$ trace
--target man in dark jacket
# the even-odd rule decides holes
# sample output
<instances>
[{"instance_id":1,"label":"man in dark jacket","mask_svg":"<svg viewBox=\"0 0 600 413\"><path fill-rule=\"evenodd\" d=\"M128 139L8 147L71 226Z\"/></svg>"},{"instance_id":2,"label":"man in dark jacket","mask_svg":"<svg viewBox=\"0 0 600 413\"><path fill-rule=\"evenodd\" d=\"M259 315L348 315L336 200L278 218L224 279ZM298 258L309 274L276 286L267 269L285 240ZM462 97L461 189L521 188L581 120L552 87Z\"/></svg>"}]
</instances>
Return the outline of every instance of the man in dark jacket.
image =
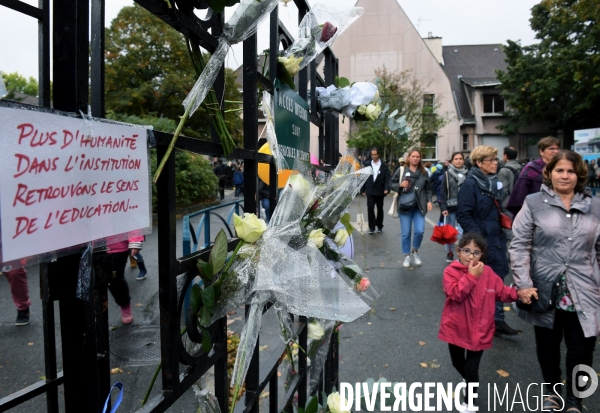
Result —
<instances>
[{"instance_id":1,"label":"man in dark jacket","mask_svg":"<svg viewBox=\"0 0 600 413\"><path fill-rule=\"evenodd\" d=\"M369 234L373 234L377 225L378 233L382 233L384 212L383 208L384 198L389 192L391 175L388 167L380 158L379 149L373 148L371 151L371 160L365 162L365 167L370 166L373 168L373 176L366 181L361 191L362 194L367 196L368 221L369 225ZM375 206L377 206L377 215L375 218Z\"/></svg>"},{"instance_id":2,"label":"man in dark jacket","mask_svg":"<svg viewBox=\"0 0 600 413\"><path fill-rule=\"evenodd\" d=\"M431 174L430 179L433 193L436 194L436 203L439 202L440 195L439 188L441 183L441 179L446 170L445 169L442 165L438 163L436 166L436 170Z\"/></svg>"},{"instance_id":3,"label":"man in dark jacket","mask_svg":"<svg viewBox=\"0 0 600 413\"><path fill-rule=\"evenodd\" d=\"M229 168L225 165L223 164L221 160L217 160L217 165L214 170L215 175L217 176L219 180L219 184L220 198L222 201L224 198L224 192L228 174L229 172Z\"/></svg>"},{"instance_id":4,"label":"man in dark jacket","mask_svg":"<svg viewBox=\"0 0 600 413\"><path fill-rule=\"evenodd\" d=\"M539 192L543 179L543 171L546 165L560 149L560 141L556 138L550 136L541 139L538 143L538 148L541 158L529 163L523 167L518 179L513 188L509 199L506 205L506 209L515 216L517 215L524 203L525 198L530 194Z\"/></svg>"}]
</instances>

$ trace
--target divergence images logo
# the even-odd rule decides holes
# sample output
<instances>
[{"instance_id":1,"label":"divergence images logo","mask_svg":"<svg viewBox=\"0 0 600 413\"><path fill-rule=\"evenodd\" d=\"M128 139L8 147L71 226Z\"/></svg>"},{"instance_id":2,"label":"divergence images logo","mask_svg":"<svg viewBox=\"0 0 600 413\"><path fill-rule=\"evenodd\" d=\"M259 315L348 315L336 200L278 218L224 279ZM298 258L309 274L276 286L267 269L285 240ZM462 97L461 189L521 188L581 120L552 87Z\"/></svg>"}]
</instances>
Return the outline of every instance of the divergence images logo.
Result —
<instances>
[{"instance_id":1,"label":"divergence images logo","mask_svg":"<svg viewBox=\"0 0 600 413\"><path fill-rule=\"evenodd\" d=\"M579 364L572 370L572 389L575 396L579 398L586 398L591 396L596 390L598 386L598 375L592 368L586 365ZM578 374L579 373L585 373L583 374Z\"/></svg>"}]
</instances>

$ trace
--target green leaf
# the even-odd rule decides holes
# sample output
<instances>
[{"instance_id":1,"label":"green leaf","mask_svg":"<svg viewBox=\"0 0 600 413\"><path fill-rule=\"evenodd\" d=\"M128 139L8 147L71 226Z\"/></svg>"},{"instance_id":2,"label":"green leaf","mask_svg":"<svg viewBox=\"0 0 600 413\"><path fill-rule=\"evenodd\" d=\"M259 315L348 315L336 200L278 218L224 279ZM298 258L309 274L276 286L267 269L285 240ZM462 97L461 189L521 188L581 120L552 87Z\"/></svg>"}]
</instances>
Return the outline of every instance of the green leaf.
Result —
<instances>
[{"instance_id":1,"label":"green leaf","mask_svg":"<svg viewBox=\"0 0 600 413\"><path fill-rule=\"evenodd\" d=\"M305 409L305 413L317 413L318 403L318 398L314 396L307 401Z\"/></svg>"},{"instance_id":2,"label":"green leaf","mask_svg":"<svg viewBox=\"0 0 600 413\"><path fill-rule=\"evenodd\" d=\"M337 76L335 77L336 85L339 88L343 88L349 86L350 86L350 80L344 77L339 77Z\"/></svg>"},{"instance_id":3,"label":"green leaf","mask_svg":"<svg viewBox=\"0 0 600 413\"><path fill-rule=\"evenodd\" d=\"M214 290L214 294L215 304L220 299L222 292L222 283L217 283L217 284L212 286ZM226 274L222 274L222 276L226 276Z\"/></svg>"},{"instance_id":4,"label":"green leaf","mask_svg":"<svg viewBox=\"0 0 600 413\"><path fill-rule=\"evenodd\" d=\"M215 292L214 288L211 286L202 290L202 299L205 306L209 307L209 308L214 306L215 300Z\"/></svg>"},{"instance_id":5,"label":"green leaf","mask_svg":"<svg viewBox=\"0 0 600 413\"><path fill-rule=\"evenodd\" d=\"M397 115L398 114L398 110L396 108L393 112L388 115L389 117L393 117Z\"/></svg>"},{"instance_id":6,"label":"green leaf","mask_svg":"<svg viewBox=\"0 0 600 413\"><path fill-rule=\"evenodd\" d=\"M203 351L207 353L211 350L212 346L212 339L211 337L208 329L203 327L200 327L200 328L202 332L202 347Z\"/></svg>"},{"instance_id":7,"label":"green leaf","mask_svg":"<svg viewBox=\"0 0 600 413\"><path fill-rule=\"evenodd\" d=\"M227 245L228 247L227 237L224 230L220 230L215 239L215 241L209 257L209 262L212 266L214 273L218 273L223 267L225 263L227 256Z\"/></svg>"},{"instance_id":8,"label":"green leaf","mask_svg":"<svg viewBox=\"0 0 600 413\"><path fill-rule=\"evenodd\" d=\"M202 278L208 280L212 280L213 278L213 266L209 263L203 261L199 261L197 264L199 270Z\"/></svg>"},{"instance_id":9,"label":"green leaf","mask_svg":"<svg viewBox=\"0 0 600 413\"><path fill-rule=\"evenodd\" d=\"M202 300L202 291L201 287L197 284L193 284L190 295L190 303L192 307L194 315L195 314L197 314Z\"/></svg>"},{"instance_id":10,"label":"green leaf","mask_svg":"<svg viewBox=\"0 0 600 413\"><path fill-rule=\"evenodd\" d=\"M353 264L346 266L342 267L342 271L349 277L353 279L356 275L361 273L361 268L357 265Z\"/></svg>"},{"instance_id":11,"label":"green leaf","mask_svg":"<svg viewBox=\"0 0 600 413\"><path fill-rule=\"evenodd\" d=\"M343 214L340 220L340 221L344 226L349 235L352 235L353 230L354 232L354 227L351 225L350 220L351 218L349 213L344 213L346 214Z\"/></svg>"},{"instance_id":12,"label":"green leaf","mask_svg":"<svg viewBox=\"0 0 600 413\"><path fill-rule=\"evenodd\" d=\"M285 66L279 62L278 61L277 68L277 72L278 76L277 76L279 80L290 87L290 88L295 89L295 84L293 79L285 68Z\"/></svg>"},{"instance_id":13,"label":"green leaf","mask_svg":"<svg viewBox=\"0 0 600 413\"><path fill-rule=\"evenodd\" d=\"M212 315L210 310L207 306L203 306L200 311L200 322L201 326L206 327L210 326L210 322Z\"/></svg>"}]
</instances>

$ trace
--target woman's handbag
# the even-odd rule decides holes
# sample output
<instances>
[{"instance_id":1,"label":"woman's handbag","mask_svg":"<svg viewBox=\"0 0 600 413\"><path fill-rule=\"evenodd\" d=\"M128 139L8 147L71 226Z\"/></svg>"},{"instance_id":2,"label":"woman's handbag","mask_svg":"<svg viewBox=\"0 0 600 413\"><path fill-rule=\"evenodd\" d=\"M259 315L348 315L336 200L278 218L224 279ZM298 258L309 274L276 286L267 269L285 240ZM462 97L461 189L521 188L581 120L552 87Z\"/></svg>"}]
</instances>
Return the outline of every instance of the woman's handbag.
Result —
<instances>
[{"instance_id":1,"label":"woman's handbag","mask_svg":"<svg viewBox=\"0 0 600 413\"><path fill-rule=\"evenodd\" d=\"M553 281L543 280L545 281L537 280L533 280L533 286L537 289L538 299L536 300L532 298L532 304L523 304L520 300L516 302L516 306L521 310L534 313L544 313L555 308L558 292L560 275Z\"/></svg>"},{"instance_id":2,"label":"woman's handbag","mask_svg":"<svg viewBox=\"0 0 600 413\"><path fill-rule=\"evenodd\" d=\"M398 194L399 193L395 192L393 198L392 204L387 214L394 218L398 218L398 206L397 208L398 200Z\"/></svg>"},{"instance_id":3,"label":"woman's handbag","mask_svg":"<svg viewBox=\"0 0 600 413\"><path fill-rule=\"evenodd\" d=\"M501 227L505 229L512 229L512 219L507 215L503 213L502 212L500 208L499 204L497 200L494 200L495 204L497 207L499 214Z\"/></svg>"},{"instance_id":4,"label":"woman's handbag","mask_svg":"<svg viewBox=\"0 0 600 413\"><path fill-rule=\"evenodd\" d=\"M406 192L402 192L399 197L398 205L398 209L399 209L401 213L405 213L409 212L417 206L417 202L416 187L415 190L410 191Z\"/></svg>"},{"instance_id":5,"label":"woman's handbag","mask_svg":"<svg viewBox=\"0 0 600 413\"><path fill-rule=\"evenodd\" d=\"M458 199L456 198L446 199L446 204L448 208L452 207L456 207L458 203ZM449 176L448 172L446 172L447 189L447 193L449 197L450 192L449 191Z\"/></svg>"}]
</instances>

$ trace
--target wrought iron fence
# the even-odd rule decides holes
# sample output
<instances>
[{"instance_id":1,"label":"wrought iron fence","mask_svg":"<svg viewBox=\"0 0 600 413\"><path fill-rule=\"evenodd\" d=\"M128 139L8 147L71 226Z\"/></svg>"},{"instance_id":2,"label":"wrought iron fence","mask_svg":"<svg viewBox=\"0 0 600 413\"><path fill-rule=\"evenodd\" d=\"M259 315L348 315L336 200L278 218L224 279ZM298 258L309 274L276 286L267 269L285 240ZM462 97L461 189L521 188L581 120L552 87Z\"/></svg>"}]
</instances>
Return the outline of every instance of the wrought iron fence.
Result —
<instances>
[{"instance_id":1,"label":"wrought iron fence","mask_svg":"<svg viewBox=\"0 0 600 413\"><path fill-rule=\"evenodd\" d=\"M110 387L107 288L110 260L106 253L98 251L94 256L95 286L91 300L85 301L77 298L75 292L79 262L78 253L41 265L40 274L44 329L45 379L0 400L0 412L8 410L42 394L46 394L48 412L59 412L57 387L64 384L64 411L69 412L82 411L101 412ZM0 5L32 17L39 21L39 107L0 101L0 105L24 108L75 117L91 108L91 115L100 121L104 116L104 0L53 0L50 16L50 0L40 0L37 8L17 0L0 0ZM160 330L162 370L162 392L141 408L139 412L164 412L210 368L214 366L215 390L222 412L227 411L229 382L227 375L226 319L217 320L209 329L214 345L209 353L189 354L181 342L179 321L186 310L183 293L198 273L195 261L209 254L208 248L176 259L175 190L175 163L172 155L158 182L158 239ZM257 152L258 112L257 83L272 93L280 42L287 46L294 40L278 19L278 8L270 16L269 80L257 71L257 40L255 34L243 42L243 93L244 147L235 150L233 157L245 160L244 177L244 211L255 211L257 163L273 163L273 157ZM307 399L307 356L300 351L298 372L281 402L277 398L277 368L284 352L283 345L272 356L261 363L258 350L254 352L246 380L246 392L236 406L235 412L258 412L258 397L263 389L269 388L269 411L274 412L290 404L296 393L301 406ZM319 158L333 166L338 160L338 118L331 114L324 115L317 110L315 87L333 84L338 70L337 60L329 48L324 51L324 78L318 75L314 61L299 73L298 94L306 100L310 89L311 122L319 127ZM164 0L135 0L143 7L184 35L193 39L209 52L214 52L223 24L223 15L215 14L206 21L171 7ZM214 130L212 142L180 137L175 148L205 155L224 153ZM337 382L337 341L332 340L321 386L328 393ZM56 355L54 301L59 303L63 355L63 371L58 371ZM172 134L155 131L158 159L165 155ZM299 317L299 346L307 348L306 318ZM301 20L309 10L306 0L295 0ZM213 86L218 96L224 90L224 69ZM195 325L188 325L189 337L199 339ZM271 185L271 206L275 208L276 185ZM276 168L270 167L271 183L276 181ZM50 69L53 74L52 106L50 98ZM229 251L235 247L237 240L229 242ZM51 66L50 35L53 39ZM180 363L186 367L180 372Z\"/></svg>"}]
</instances>

